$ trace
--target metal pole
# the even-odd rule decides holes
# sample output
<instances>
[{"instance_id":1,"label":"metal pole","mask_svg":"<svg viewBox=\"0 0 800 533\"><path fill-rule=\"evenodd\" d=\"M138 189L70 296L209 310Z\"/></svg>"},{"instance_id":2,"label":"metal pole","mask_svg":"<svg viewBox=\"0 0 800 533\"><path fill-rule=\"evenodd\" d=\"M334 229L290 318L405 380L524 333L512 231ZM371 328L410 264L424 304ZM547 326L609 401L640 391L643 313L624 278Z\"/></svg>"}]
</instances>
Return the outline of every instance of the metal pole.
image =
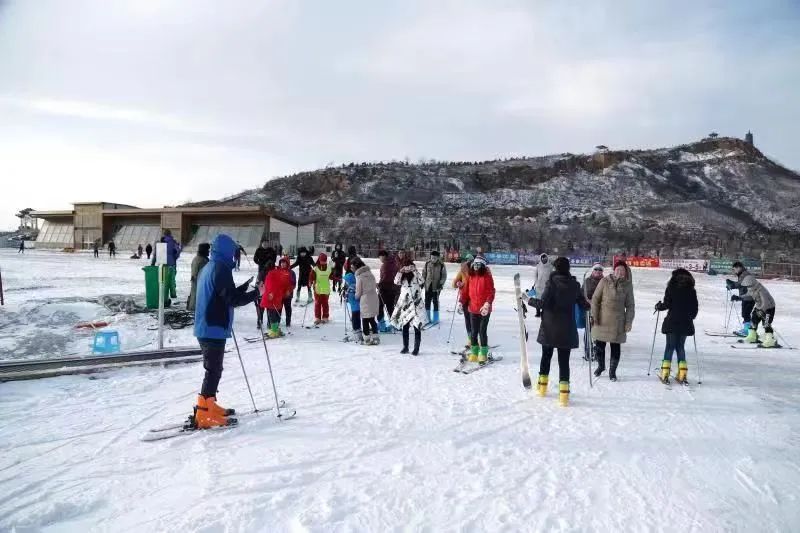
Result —
<instances>
[{"instance_id":1,"label":"metal pole","mask_svg":"<svg viewBox=\"0 0 800 533\"><path fill-rule=\"evenodd\" d=\"M586 311L586 317L585 338L584 343L589 346L588 363L589 361L589 376L590 388L593 388L593 382L592 363L593 351L591 343L591 320L590 311Z\"/></svg>"},{"instance_id":2,"label":"metal pole","mask_svg":"<svg viewBox=\"0 0 800 533\"><path fill-rule=\"evenodd\" d=\"M253 405L254 413L259 413L255 403L254 398L246 371L235 334L235 330L232 330L232 335L237 353L241 366L248 391L250 395L252 404Z\"/></svg>"},{"instance_id":3,"label":"metal pole","mask_svg":"<svg viewBox=\"0 0 800 533\"><path fill-rule=\"evenodd\" d=\"M0 268L0 305L4 305L3 285L2 282L2 271Z\"/></svg>"},{"instance_id":4,"label":"metal pole","mask_svg":"<svg viewBox=\"0 0 800 533\"><path fill-rule=\"evenodd\" d=\"M272 369L270 359L266 342L262 330L261 334L262 342L264 348L271 380L276 406L277 418L282 420L282 415L280 411L280 402L279 402Z\"/></svg>"},{"instance_id":5,"label":"metal pole","mask_svg":"<svg viewBox=\"0 0 800 533\"><path fill-rule=\"evenodd\" d=\"M657 317L654 329L653 339L652 343L651 350L650 362L649 362L647 375L650 376L651 372L652 365L652 361L654 354L654 350L655 342L660 315L660 311L657 311Z\"/></svg>"},{"instance_id":6,"label":"metal pole","mask_svg":"<svg viewBox=\"0 0 800 533\"><path fill-rule=\"evenodd\" d=\"M163 333L164 317L164 276L165 270L163 264L158 265L159 271L159 289L158 312L158 348L163 351L164 345L164 337Z\"/></svg>"},{"instance_id":7,"label":"metal pole","mask_svg":"<svg viewBox=\"0 0 800 533\"><path fill-rule=\"evenodd\" d=\"M460 289L457 294L457 298L453 310L453 316L451 320L451 325L449 331L448 338L446 344L449 345L452 335L455 317L457 313L459 304L460 302Z\"/></svg>"},{"instance_id":8,"label":"metal pole","mask_svg":"<svg viewBox=\"0 0 800 533\"><path fill-rule=\"evenodd\" d=\"M693 336L693 337L695 352L695 356L697 361L698 369L698 379L697 383L700 384L702 383L701 376L701 365L699 353L697 349L696 336L697 335Z\"/></svg>"}]
</instances>

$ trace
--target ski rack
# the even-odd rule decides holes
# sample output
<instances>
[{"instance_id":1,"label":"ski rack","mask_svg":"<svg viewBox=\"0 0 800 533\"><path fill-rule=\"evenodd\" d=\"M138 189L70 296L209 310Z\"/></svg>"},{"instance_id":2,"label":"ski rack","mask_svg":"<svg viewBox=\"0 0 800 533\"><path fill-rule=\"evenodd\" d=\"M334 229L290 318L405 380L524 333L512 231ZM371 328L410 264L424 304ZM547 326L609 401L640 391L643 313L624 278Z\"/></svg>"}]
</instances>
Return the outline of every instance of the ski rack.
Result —
<instances>
[{"instance_id":1,"label":"ski rack","mask_svg":"<svg viewBox=\"0 0 800 533\"><path fill-rule=\"evenodd\" d=\"M88 374L122 367L144 365L164 365L202 361L201 349L197 347L179 347L161 350L146 350L90 357L66 358L59 358L29 361L10 361L0 362L0 382L46 378L67 375Z\"/></svg>"}]
</instances>

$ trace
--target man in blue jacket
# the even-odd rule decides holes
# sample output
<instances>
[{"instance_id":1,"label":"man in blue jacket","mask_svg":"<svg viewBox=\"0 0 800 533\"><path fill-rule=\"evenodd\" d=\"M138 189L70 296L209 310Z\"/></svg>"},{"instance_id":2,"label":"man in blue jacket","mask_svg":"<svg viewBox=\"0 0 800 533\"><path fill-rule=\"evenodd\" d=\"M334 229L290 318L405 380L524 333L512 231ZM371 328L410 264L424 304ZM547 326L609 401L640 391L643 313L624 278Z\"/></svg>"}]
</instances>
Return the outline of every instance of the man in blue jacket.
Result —
<instances>
[{"instance_id":1,"label":"man in blue jacket","mask_svg":"<svg viewBox=\"0 0 800 533\"><path fill-rule=\"evenodd\" d=\"M200 429L235 424L237 419L227 418L234 414L234 410L221 407L216 404L216 395L223 368L222 364L227 338L231 337L234 315L234 308L250 304L256 300L257 290L247 290L252 278L237 288L234 283L232 272L235 266L234 255L237 245L229 235L221 234L212 241L210 262L201 270L197 283L197 289L194 334L200 345L204 360L205 375L194 412L194 425Z\"/></svg>"}]
</instances>

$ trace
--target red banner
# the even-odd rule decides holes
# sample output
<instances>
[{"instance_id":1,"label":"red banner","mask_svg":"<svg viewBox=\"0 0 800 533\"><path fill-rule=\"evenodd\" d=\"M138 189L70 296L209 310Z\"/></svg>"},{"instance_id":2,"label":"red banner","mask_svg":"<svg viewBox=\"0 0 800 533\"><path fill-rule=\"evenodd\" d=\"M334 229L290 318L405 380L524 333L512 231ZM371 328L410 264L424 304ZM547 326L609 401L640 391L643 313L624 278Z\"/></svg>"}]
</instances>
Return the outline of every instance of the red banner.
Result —
<instances>
[{"instance_id":1,"label":"red banner","mask_svg":"<svg viewBox=\"0 0 800 533\"><path fill-rule=\"evenodd\" d=\"M642 257L628 256L627 258L620 256L614 256L613 263L615 264L619 261L624 261L631 267L641 267L658 268L660 265L660 261L658 257Z\"/></svg>"}]
</instances>

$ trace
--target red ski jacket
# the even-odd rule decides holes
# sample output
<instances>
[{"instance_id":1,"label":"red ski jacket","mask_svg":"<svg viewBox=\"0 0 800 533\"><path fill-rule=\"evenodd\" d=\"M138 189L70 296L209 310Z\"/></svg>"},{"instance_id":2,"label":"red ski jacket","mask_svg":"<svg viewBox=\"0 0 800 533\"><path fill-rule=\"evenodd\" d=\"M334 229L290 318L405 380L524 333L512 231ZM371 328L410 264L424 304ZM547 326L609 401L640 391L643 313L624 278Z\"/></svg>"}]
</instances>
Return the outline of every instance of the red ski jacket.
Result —
<instances>
[{"instance_id":1,"label":"red ski jacket","mask_svg":"<svg viewBox=\"0 0 800 533\"><path fill-rule=\"evenodd\" d=\"M487 269L484 275L479 275L473 272L471 272L468 281L469 313L478 314L482 306L487 302L491 305L495 297L495 291L492 274Z\"/></svg>"},{"instance_id":2,"label":"red ski jacket","mask_svg":"<svg viewBox=\"0 0 800 533\"><path fill-rule=\"evenodd\" d=\"M293 286L290 271L284 268L274 268L268 272L264 284L264 290L261 302L261 307L266 309L279 310L282 308L284 298L289 294L291 294Z\"/></svg>"}]
</instances>

